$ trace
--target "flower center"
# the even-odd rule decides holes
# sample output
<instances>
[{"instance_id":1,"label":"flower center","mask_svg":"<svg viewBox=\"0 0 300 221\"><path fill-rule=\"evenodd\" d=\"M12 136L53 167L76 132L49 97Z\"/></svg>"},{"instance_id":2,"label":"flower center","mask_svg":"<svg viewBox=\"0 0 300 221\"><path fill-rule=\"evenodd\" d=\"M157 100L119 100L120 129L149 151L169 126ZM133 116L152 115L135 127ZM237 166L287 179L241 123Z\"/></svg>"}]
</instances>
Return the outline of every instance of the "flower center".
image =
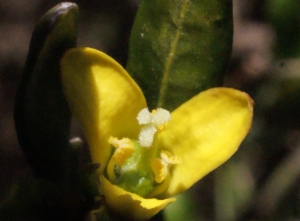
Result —
<instances>
[{"instance_id":1,"label":"flower center","mask_svg":"<svg viewBox=\"0 0 300 221\"><path fill-rule=\"evenodd\" d=\"M180 163L180 158L174 156L168 151L164 150L160 150L155 141L158 133L164 128L171 117L170 113L167 110L160 108L151 112L146 108L139 112L137 118L138 122L142 127L139 136L137 140L126 138L119 139L111 136L108 141L115 149L108 164L107 171L107 175L110 181L122 188L130 192L135 193L143 197L148 196L153 193L157 195L165 190L167 187L164 182L167 182L167 178L170 174L170 169L172 165Z\"/></svg>"}]
</instances>

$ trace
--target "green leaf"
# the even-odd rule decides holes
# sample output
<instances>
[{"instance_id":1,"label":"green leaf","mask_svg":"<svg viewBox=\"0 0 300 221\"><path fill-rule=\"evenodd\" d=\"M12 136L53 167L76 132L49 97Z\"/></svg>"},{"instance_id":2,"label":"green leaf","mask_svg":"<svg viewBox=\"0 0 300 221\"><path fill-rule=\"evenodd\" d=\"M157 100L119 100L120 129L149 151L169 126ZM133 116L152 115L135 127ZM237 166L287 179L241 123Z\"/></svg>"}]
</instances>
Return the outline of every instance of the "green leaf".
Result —
<instances>
[{"instance_id":1,"label":"green leaf","mask_svg":"<svg viewBox=\"0 0 300 221\"><path fill-rule=\"evenodd\" d=\"M52 180L56 180L62 178L63 170L64 153L68 145L70 127L71 115L67 102L63 93L60 78L60 59L66 50L76 46L77 35L78 17L79 12L76 4L72 3L61 3L50 10L44 15L35 27L30 44L29 52L16 96L15 109L15 125L19 142L28 159L29 163L32 167L35 175L39 177L43 177Z\"/></svg>"},{"instance_id":2,"label":"green leaf","mask_svg":"<svg viewBox=\"0 0 300 221\"><path fill-rule=\"evenodd\" d=\"M162 107L172 110L201 91L216 86L221 86L230 56L232 44L233 31L232 12L232 0L142 0L137 15L133 28L130 41L129 59L127 66L128 71L138 83L144 92L150 108Z\"/></svg>"}]
</instances>

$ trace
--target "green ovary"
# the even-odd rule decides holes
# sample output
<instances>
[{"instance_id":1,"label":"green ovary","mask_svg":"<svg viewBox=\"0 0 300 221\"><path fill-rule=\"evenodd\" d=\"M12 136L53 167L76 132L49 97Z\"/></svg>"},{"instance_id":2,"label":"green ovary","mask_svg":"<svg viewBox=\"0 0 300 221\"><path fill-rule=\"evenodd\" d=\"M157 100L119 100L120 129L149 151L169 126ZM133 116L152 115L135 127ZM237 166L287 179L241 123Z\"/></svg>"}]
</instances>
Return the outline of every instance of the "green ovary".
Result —
<instances>
[{"instance_id":1,"label":"green ovary","mask_svg":"<svg viewBox=\"0 0 300 221\"><path fill-rule=\"evenodd\" d=\"M156 153L153 153L154 151L153 147L149 148L142 147L137 141L131 140L134 147L134 151L132 155L121 165L117 165L112 158L109 163L109 167L113 167L112 171L108 169L108 176L111 181L116 185L130 192L135 193L143 197L145 197L151 193L154 189L157 184L154 179L154 174L151 168L150 162L151 158L156 157Z\"/></svg>"}]
</instances>

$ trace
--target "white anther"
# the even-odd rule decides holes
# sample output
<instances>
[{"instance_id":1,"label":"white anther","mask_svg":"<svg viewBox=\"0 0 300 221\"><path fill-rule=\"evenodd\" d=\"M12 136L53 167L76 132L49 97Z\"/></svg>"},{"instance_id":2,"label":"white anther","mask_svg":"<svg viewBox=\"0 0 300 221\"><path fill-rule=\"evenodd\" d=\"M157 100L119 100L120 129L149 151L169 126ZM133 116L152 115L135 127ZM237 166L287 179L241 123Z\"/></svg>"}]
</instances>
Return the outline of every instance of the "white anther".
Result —
<instances>
[{"instance_id":1,"label":"white anther","mask_svg":"<svg viewBox=\"0 0 300 221\"><path fill-rule=\"evenodd\" d=\"M170 112L164 109L160 108L158 108L152 115L152 123L157 127L161 126L165 123L171 119L171 117Z\"/></svg>"},{"instance_id":2,"label":"white anther","mask_svg":"<svg viewBox=\"0 0 300 221\"><path fill-rule=\"evenodd\" d=\"M156 110L152 111L152 113L149 112L148 108L143 108L138 114L137 118L138 122L140 125L144 125L140 131L139 140L140 145L145 147L149 147L153 144L154 136L158 129L160 132L164 126L164 125L171 117L170 112L164 109L160 108Z\"/></svg>"},{"instance_id":3,"label":"white anther","mask_svg":"<svg viewBox=\"0 0 300 221\"><path fill-rule=\"evenodd\" d=\"M148 109L149 108L145 108L141 110L138 114L137 119L140 125L146 124L150 124L152 121L152 116Z\"/></svg>"},{"instance_id":4,"label":"white anther","mask_svg":"<svg viewBox=\"0 0 300 221\"><path fill-rule=\"evenodd\" d=\"M152 145L154 138L154 134L155 134L157 130L154 126L150 125L151 126L144 126L141 130L139 136L139 144L144 147L150 147Z\"/></svg>"}]
</instances>

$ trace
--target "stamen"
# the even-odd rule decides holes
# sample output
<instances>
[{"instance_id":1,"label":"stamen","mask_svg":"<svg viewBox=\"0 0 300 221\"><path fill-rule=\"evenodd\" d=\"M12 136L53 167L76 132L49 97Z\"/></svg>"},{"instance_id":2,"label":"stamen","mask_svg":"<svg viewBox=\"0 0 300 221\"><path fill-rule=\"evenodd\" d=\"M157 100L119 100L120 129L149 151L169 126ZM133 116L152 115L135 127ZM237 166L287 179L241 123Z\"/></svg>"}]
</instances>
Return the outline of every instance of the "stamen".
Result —
<instances>
[{"instance_id":1,"label":"stamen","mask_svg":"<svg viewBox=\"0 0 300 221\"><path fill-rule=\"evenodd\" d=\"M137 117L137 119L140 125L144 125L151 124L157 127L158 127L164 124L171 119L171 117L170 112L164 109L160 108L159 108L156 110L154 110L150 113L148 109L149 108L143 108L139 113Z\"/></svg>"},{"instance_id":2,"label":"stamen","mask_svg":"<svg viewBox=\"0 0 300 221\"><path fill-rule=\"evenodd\" d=\"M170 112L164 109L160 108L159 107L156 111L156 112L153 113L152 118L152 123L157 127L161 126L171 119L171 117Z\"/></svg>"},{"instance_id":3,"label":"stamen","mask_svg":"<svg viewBox=\"0 0 300 221\"><path fill-rule=\"evenodd\" d=\"M152 126L144 126L141 130L141 131L139 135L139 144L144 147L150 147L152 145L154 138L154 134L155 134L157 130L154 126L150 125Z\"/></svg>"},{"instance_id":4,"label":"stamen","mask_svg":"<svg viewBox=\"0 0 300 221\"><path fill-rule=\"evenodd\" d=\"M114 137L110 137L108 141L108 143L109 143L116 148L116 149L112 157L112 158L115 162L117 165L121 165L133 154L134 150L134 146L131 140L127 138L124 138L120 140Z\"/></svg>"},{"instance_id":5,"label":"stamen","mask_svg":"<svg viewBox=\"0 0 300 221\"><path fill-rule=\"evenodd\" d=\"M151 160L151 165L153 173L154 171L155 177L155 181L158 183L162 183L164 181L168 174L168 167L167 163L163 160L158 158L155 158Z\"/></svg>"},{"instance_id":6,"label":"stamen","mask_svg":"<svg viewBox=\"0 0 300 221\"><path fill-rule=\"evenodd\" d=\"M145 108L141 110L138 114L137 119L140 125L149 124L152 122L152 116L148 109L149 108Z\"/></svg>"},{"instance_id":7,"label":"stamen","mask_svg":"<svg viewBox=\"0 0 300 221\"><path fill-rule=\"evenodd\" d=\"M141 130L139 137L139 142L141 146L145 147L149 147L152 145L154 138L155 133L162 130L167 122L168 121L169 121L171 117L170 112L164 109L160 108L156 110L154 110L150 113L148 109L149 108L143 108L139 113L137 117L137 119L140 125L145 125Z\"/></svg>"},{"instance_id":8,"label":"stamen","mask_svg":"<svg viewBox=\"0 0 300 221\"><path fill-rule=\"evenodd\" d=\"M179 157L175 156L174 156L168 151L164 151L162 150L160 155L161 159L159 158L155 158L151 160L151 166L152 170L154 173L155 177L155 181L158 183L162 183L166 178L168 176L169 170L172 165L181 163L181 159Z\"/></svg>"},{"instance_id":9,"label":"stamen","mask_svg":"<svg viewBox=\"0 0 300 221\"><path fill-rule=\"evenodd\" d=\"M167 163L172 165L181 163L181 158L176 156L174 156L168 151L166 151L162 150L160 155L162 160L163 160Z\"/></svg>"}]
</instances>

